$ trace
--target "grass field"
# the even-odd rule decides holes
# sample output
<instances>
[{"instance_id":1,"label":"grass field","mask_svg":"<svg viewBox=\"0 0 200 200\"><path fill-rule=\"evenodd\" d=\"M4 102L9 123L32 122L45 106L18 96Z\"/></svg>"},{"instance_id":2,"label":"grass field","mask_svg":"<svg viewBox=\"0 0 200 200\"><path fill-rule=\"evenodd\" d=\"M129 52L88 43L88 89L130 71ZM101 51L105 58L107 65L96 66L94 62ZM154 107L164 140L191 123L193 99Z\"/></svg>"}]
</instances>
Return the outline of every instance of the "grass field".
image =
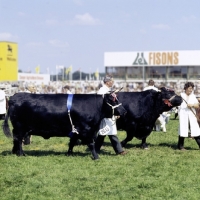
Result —
<instances>
[{"instance_id":1,"label":"grass field","mask_svg":"<svg viewBox=\"0 0 200 200\"><path fill-rule=\"evenodd\" d=\"M0 200L69 200L86 200L107 199L111 200L126 199L134 199L153 200L157 199L194 200L199 199L200 194L200 181L198 176L198 172L200 168L200 151L194 139L185 139L185 147L188 151L180 151L176 149L177 139L178 120L171 120L167 126L167 133L159 132L153 132L147 139L149 146L149 150L143 150L139 147L140 141L134 138L126 147L128 154L124 156L116 156L107 137L105 143L104 148L101 152L99 161L95 161L91 159L91 154L86 146L79 145L74 148L75 153L73 157L67 157L65 154L69 140L68 138L52 138L46 141L41 137L33 136L33 140L32 144L24 147L26 157L19 157L11 154L12 144L12 140L5 137L0 128ZM118 135L121 141L125 136L125 132L119 130Z\"/></svg>"}]
</instances>

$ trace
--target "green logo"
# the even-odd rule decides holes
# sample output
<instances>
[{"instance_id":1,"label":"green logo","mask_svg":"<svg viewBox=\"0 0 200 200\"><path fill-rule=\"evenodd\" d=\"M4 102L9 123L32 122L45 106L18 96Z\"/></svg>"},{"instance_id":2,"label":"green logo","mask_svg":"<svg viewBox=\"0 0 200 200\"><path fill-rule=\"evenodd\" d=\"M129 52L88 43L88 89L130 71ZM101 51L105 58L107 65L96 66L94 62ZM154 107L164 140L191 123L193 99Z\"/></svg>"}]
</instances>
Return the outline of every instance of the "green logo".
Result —
<instances>
[{"instance_id":1,"label":"green logo","mask_svg":"<svg viewBox=\"0 0 200 200\"><path fill-rule=\"evenodd\" d=\"M140 56L140 53L137 53L137 56L134 62L133 61L133 65L147 65L147 63L144 57L143 53L142 52Z\"/></svg>"}]
</instances>

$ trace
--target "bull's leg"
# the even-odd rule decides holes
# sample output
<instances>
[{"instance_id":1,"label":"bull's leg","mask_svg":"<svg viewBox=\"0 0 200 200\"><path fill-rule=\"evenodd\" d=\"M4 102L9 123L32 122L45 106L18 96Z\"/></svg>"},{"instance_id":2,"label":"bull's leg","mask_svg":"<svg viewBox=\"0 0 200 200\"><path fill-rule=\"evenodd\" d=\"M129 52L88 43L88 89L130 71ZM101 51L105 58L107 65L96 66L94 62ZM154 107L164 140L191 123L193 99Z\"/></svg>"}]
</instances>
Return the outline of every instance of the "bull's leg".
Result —
<instances>
[{"instance_id":1,"label":"bull's leg","mask_svg":"<svg viewBox=\"0 0 200 200\"><path fill-rule=\"evenodd\" d=\"M146 142L146 138L144 138L143 140L142 138L141 148L146 149L148 149L148 146Z\"/></svg>"},{"instance_id":2,"label":"bull's leg","mask_svg":"<svg viewBox=\"0 0 200 200\"><path fill-rule=\"evenodd\" d=\"M22 148L22 139L16 138L14 138L13 142L13 146L12 153L17 155L18 156L25 156L25 155Z\"/></svg>"},{"instance_id":3,"label":"bull's leg","mask_svg":"<svg viewBox=\"0 0 200 200\"><path fill-rule=\"evenodd\" d=\"M96 142L92 141L88 144L88 146L91 152L94 159L95 160L99 159L99 157L95 149L95 143Z\"/></svg>"},{"instance_id":4,"label":"bull's leg","mask_svg":"<svg viewBox=\"0 0 200 200\"><path fill-rule=\"evenodd\" d=\"M31 135L28 135L24 137L23 144L25 145L29 145L31 142Z\"/></svg>"},{"instance_id":5,"label":"bull's leg","mask_svg":"<svg viewBox=\"0 0 200 200\"><path fill-rule=\"evenodd\" d=\"M134 136L132 132L131 131L127 131L126 130L127 134L126 138L122 141L121 142L122 147L125 147L128 142L132 140Z\"/></svg>"},{"instance_id":6,"label":"bull's leg","mask_svg":"<svg viewBox=\"0 0 200 200\"><path fill-rule=\"evenodd\" d=\"M71 138L70 137L69 147L67 152L66 155L69 156L73 155L73 149L76 144L78 140L78 136L75 132Z\"/></svg>"},{"instance_id":7,"label":"bull's leg","mask_svg":"<svg viewBox=\"0 0 200 200\"><path fill-rule=\"evenodd\" d=\"M23 134L22 127L21 129L19 123L18 125L17 123L16 128L14 128L12 132L13 132L13 138L14 136L13 145L12 153L17 155L18 156L25 156L24 152L22 148L22 141L25 134Z\"/></svg>"},{"instance_id":8,"label":"bull's leg","mask_svg":"<svg viewBox=\"0 0 200 200\"><path fill-rule=\"evenodd\" d=\"M13 141L13 145L12 152L13 154L17 154L18 148L19 144L18 146L18 142L15 138Z\"/></svg>"},{"instance_id":9,"label":"bull's leg","mask_svg":"<svg viewBox=\"0 0 200 200\"><path fill-rule=\"evenodd\" d=\"M12 132L13 132L13 138L14 138L13 142L13 146L12 153L17 155L18 156L25 156L25 155L22 148L22 141L25 134L25 130L24 132L23 129L20 124L16 124L12 126L15 127Z\"/></svg>"}]
</instances>

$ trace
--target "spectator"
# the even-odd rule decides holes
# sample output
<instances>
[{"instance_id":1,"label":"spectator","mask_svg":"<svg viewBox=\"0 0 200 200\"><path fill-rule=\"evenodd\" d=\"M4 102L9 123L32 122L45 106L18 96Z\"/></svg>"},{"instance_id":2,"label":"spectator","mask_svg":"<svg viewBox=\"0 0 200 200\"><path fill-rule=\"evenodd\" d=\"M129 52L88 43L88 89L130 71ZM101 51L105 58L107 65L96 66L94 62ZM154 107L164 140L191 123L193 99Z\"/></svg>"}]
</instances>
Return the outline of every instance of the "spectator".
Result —
<instances>
[{"instance_id":1,"label":"spectator","mask_svg":"<svg viewBox=\"0 0 200 200\"><path fill-rule=\"evenodd\" d=\"M179 107L179 129L178 134L179 132L178 143L178 149L183 150L185 150L184 145L184 138L186 137L190 137L189 134L190 131L191 137L193 137L195 139L200 149L200 128L198 124L196 116L196 112L195 108L199 108L199 104L197 99L193 92L194 88L194 84L191 82L187 82L184 86L184 88L185 92L181 93L181 97L183 98L183 102L182 103Z\"/></svg>"},{"instance_id":2,"label":"spectator","mask_svg":"<svg viewBox=\"0 0 200 200\"><path fill-rule=\"evenodd\" d=\"M89 94L95 94L96 92L93 86L89 86L87 92Z\"/></svg>"},{"instance_id":3,"label":"spectator","mask_svg":"<svg viewBox=\"0 0 200 200\"><path fill-rule=\"evenodd\" d=\"M153 85L155 84L153 80L151 79L150 81L149 79L148 86L143 89L143 91L149 90L152 89L158 91L158 88Z\"/></svg>"},{"instance_id":4,"label":"spectator","mask_svg":"<svg viewBox=\"0 0 200 200\"><path fill-rule=\"evenodd\" d=\"M71 90L70 92L70 87L67 85L63 87L63 93L68 94L72 94Z\"/></svg>"}]
</instances>

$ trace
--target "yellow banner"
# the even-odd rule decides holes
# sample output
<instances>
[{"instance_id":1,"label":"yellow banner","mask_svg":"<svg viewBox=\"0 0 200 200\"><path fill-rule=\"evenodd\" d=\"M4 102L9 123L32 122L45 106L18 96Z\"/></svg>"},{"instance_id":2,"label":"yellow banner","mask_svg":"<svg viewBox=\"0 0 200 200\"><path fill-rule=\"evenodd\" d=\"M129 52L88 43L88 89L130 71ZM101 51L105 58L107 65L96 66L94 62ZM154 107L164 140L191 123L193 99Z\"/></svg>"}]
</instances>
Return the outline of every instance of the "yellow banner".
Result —
<instances>
[{"instance_id":1,"label":"yellow banner","mask_svg":"<svg viewBox=\"0 0 200 200\"><path fill-rule=\"evenodd\" d=\"M7 42L0 42L0 81L17 81L18 79L18 47L17 43Z\"/></svg>"},{"instance_id":2,"label":"yellow banner","mask_svg":"<svg viewBox=\"0 0 200 200\"><path fill-rule=\"evenodd\" d=\"M66 68L65 73L67 76L68 73L72 71L72 66L71 66L67 68Z\"/></svg>"},{"instance_id":3,"label":"yellow banner","mask_svg":"<svg viewBox=\"0 0 200 200\"><path fill-rule=\"evenodd\" d=\"M40 66L38 66L35 68L35 71L38 75L40 72Z\"/></svg>"}]
</instances>

